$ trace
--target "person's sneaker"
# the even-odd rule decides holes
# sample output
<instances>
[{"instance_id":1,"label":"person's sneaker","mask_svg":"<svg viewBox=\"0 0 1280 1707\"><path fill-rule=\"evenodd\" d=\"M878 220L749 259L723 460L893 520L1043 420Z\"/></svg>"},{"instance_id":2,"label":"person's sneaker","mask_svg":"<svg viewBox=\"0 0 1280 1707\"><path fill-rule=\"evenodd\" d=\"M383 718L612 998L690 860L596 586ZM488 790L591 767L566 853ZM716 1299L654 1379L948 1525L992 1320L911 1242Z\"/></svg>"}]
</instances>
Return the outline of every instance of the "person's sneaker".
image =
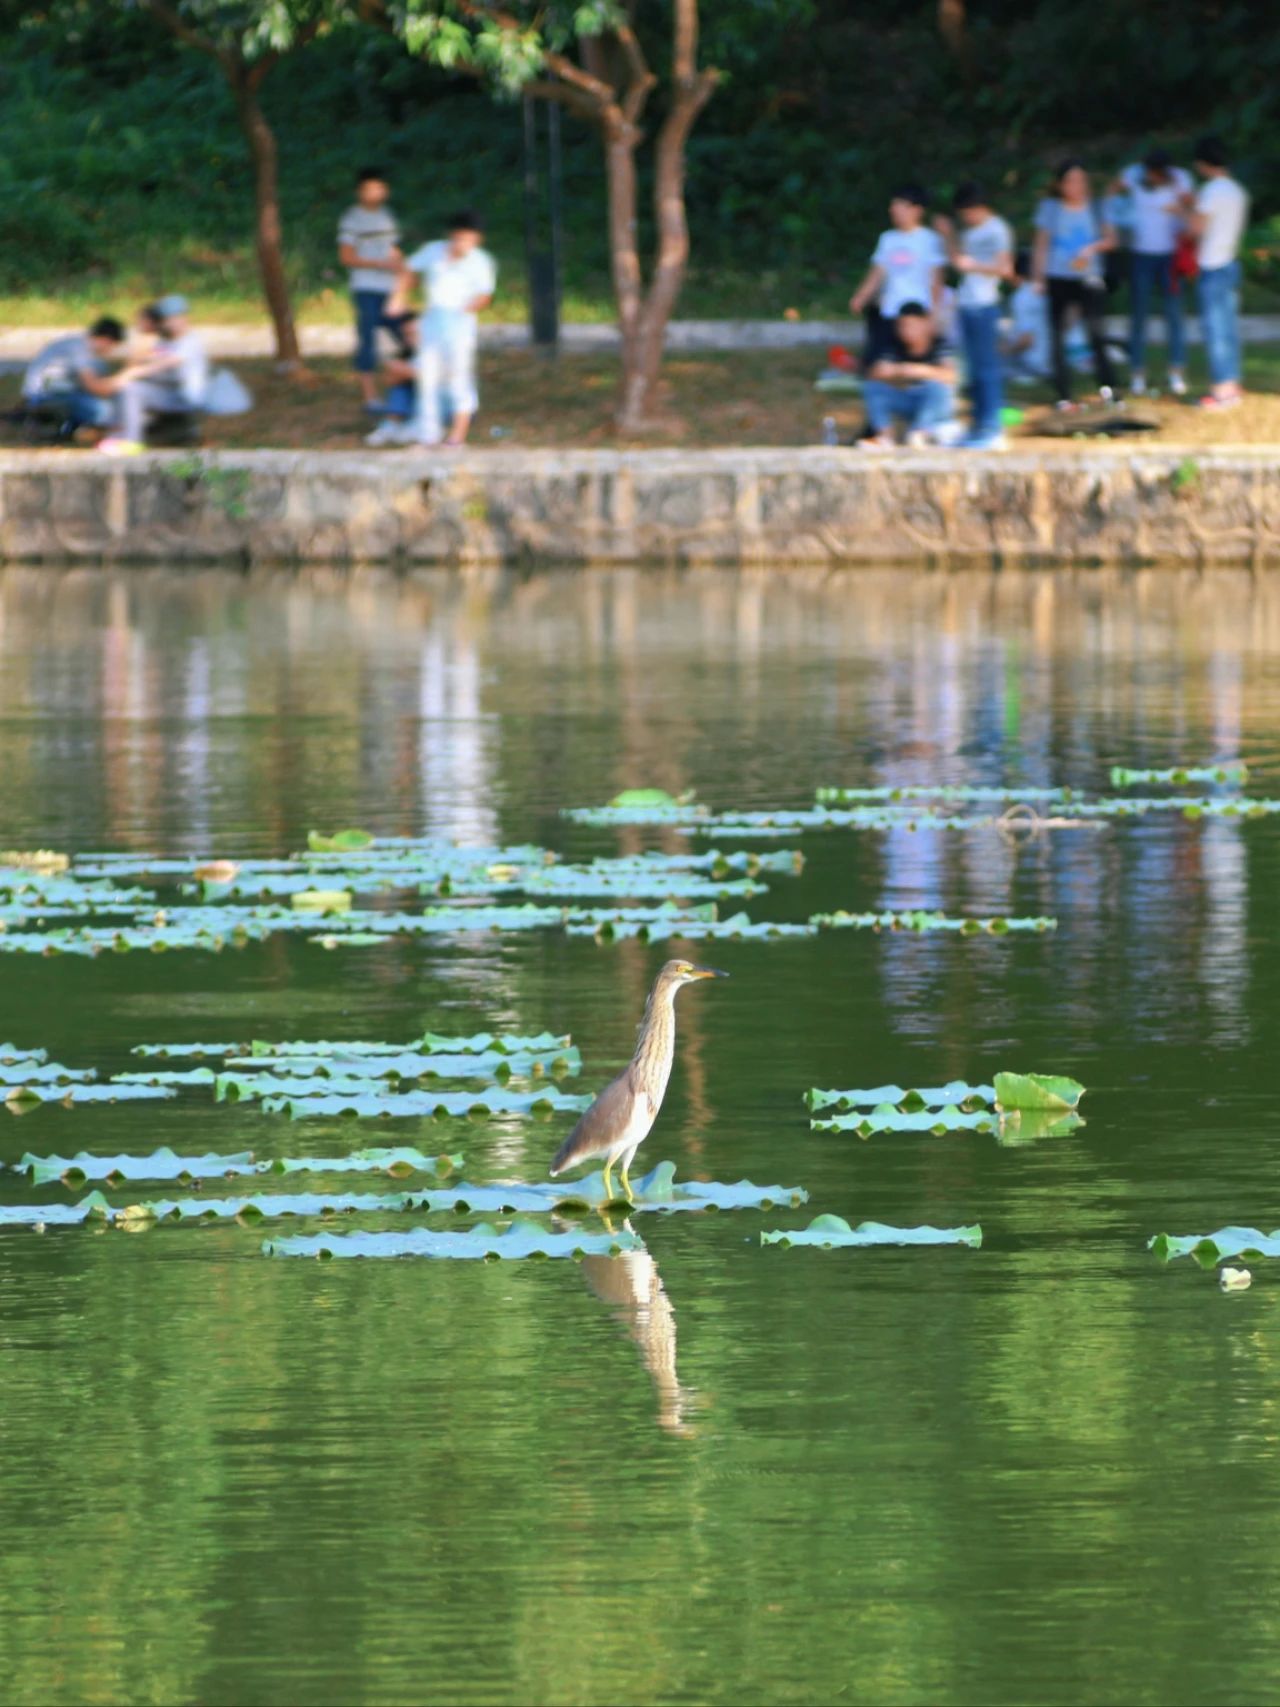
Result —
<instances>
[{"instance_id":1,"label":"person's sneaker","mask_svg":"<svg viewBox=\"0 0 1280 1707\"><path fill-rule=\"evenodd\" d=\"M1170 369L1168 377L1168 383L1171 394L1181 397L1186 395L1188 387L1184 376L1180 370Z\"/></svg>"},{"instance_id":2,"label":"person's sneaker","mask_svg":"<svg viewBox=\"0 0 1280 1707\"><path fill-rule=\"evenodd\" d=\"M1131 395L1140 397L1146 395L1148 387L1145 374L1137 373L1131 376L1128 388Z\"/></svg>"},{"instance_id":3,"label":"person's sneaker","mask_svg":"<svg viewBox=\"0 0 1280 1707\"><path fill-rule=\"evenodd\" d=\"M1007 449L1007 440L1003 432L971 434L960 443L960 449L979 451L997 451Z\"/></svg>"},{"instance_id":4,"label":"person's sneaker","mask_svg":"<svg viewBox=\"0 0 1280 1707\"><path fill-rule=\"evenodd\" d=\"M116 436L103 439L97 446L98 451L107 455L126 456L135 456L143 453L144 447L141 443Z\"/></svg>"},{"instance_id":5,"label":"person's sneaker","mask_svg":"<svg viewBox=\"0 0 1280 1707\"><path fill-rule=\"evenodd\" d=\"M932 448L935 443L934 435L926 430L915 429L908 433L905 442L908 448L919 449Z\"/></svg>"},{"instance_id":6,"label":"person's sneaker","mask_svg":"<svg viewBox=\"0 0 1280 1707\"><path fill-rule=\"evenodd\" d=\"M1199 407L1204 410L1212 412L1218 412L1237 407L1241 402L1243 397L1238 393L1223 395L1207 394L1199 400Z\"/></svg>"},{"instance_id":7,"label":"person's sneaker","mask_svg":"<svg viewBox=\"0 0 1280 1707\"><path fill-rule=\"evenodd\" d=\"M406 429L403 422L393 419L386 419L375 430L366 436L364 441L367 446L378 448L399 445L405 442Z\"/></svg>"},{"instance_id":8,"label":"person's sneaker","mask_svg":"<svg viewBox=\"0 0 1280 1707\"><path fill-rule=\"evenodd\" d=\"M888 435L881 434L863 437L856 441L859 450L875 452L889 450L896 448L894 439Z\"/></svg>"}]
</instances>

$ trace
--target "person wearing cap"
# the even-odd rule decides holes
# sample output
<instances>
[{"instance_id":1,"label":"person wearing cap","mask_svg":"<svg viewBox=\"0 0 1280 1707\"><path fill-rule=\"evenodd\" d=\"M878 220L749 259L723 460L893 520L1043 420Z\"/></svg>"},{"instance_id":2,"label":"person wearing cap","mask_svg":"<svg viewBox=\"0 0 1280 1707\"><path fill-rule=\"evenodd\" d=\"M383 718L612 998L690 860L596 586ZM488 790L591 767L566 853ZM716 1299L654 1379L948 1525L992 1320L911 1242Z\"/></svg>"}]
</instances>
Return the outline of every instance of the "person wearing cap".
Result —
<instances>
[{"instance_id":1,"label":"person wearing cap","mask_svg":"<svg viewBox=\"0 0 1280 1707\"><path fill-rule=\"evenodd\" d=\"M1159 291L1166 326L1168 382L1171 393L1185 395L1185 336L1182 298L1175 269L1175 254L1183 225L1183 202L1193 186L1190 174L1173 164L1171 154L1164 148L1151 148L1141 164L1130 165L1120 173L1112 189L1128 198L1131 215L1130 285L1131 323L1130 352L1130 391L1141 396L1147 389L1145 366L1146 327L1153 293Z\"/></svg>"},{"instance_id":2,"label":"person wearing cap","mask_svg":"<svg viewBox=\"0 0 1280 1707\"><path fill-rule=\"evenodd\" d=\"M143 446L148 420L165 415L188 415L203 408L209 381L209 361L203 340L191 326L187 298L177 294L166 295L144 312L143 319L159 330L152 349L129 372L128 380L120 389L118 397L117 433L101 442L99 449L108 454L136 454Z\"/></svg>"}]
</instances>

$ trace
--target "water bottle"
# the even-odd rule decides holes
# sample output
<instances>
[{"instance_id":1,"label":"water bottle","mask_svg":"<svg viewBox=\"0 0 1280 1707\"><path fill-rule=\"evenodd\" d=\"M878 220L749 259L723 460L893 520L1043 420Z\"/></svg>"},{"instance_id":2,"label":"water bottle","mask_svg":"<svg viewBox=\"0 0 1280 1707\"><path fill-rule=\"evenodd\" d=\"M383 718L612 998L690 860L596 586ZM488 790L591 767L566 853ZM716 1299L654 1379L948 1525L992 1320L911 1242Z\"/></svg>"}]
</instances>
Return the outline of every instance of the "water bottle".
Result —
<instances>
[{"instance_id":1,"label":"water bottle","mask_svg":"<svg viewBox=\"0 0 1280 1707\"><path fill-rule=\"evenodd\" d=\"M831 416L825 416L822 422L821 441L824 446L833 447L839 444L837 425L835 418Z\"/></svg>"}]
</instances>

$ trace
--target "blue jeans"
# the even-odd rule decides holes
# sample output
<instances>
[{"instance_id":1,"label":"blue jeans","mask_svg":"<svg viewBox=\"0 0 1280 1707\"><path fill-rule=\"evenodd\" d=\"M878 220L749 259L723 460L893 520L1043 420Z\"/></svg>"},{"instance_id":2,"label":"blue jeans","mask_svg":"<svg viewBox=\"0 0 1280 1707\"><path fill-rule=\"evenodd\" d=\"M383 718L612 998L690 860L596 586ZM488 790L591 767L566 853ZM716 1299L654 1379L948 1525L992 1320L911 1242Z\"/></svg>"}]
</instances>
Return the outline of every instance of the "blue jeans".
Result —
<instances>
[{"instance_id":1,"label":"blue jeans","mask_svg":"<svg viewBox=\"0 0 1280 1707\"><path fill-rule=\"evenodd\" d=\"M98 427L109 425L115 416L111 399L98 397L77 387L72 389L56 391L24 400L31 407L52 406L64 412L69 425L77 427L83 425Z\"/></svg>"},{"instance_id":2,"label":"blue jeans","mask_svg":"<svg viewBox=\"0 0 1280 1707\"><path fill-rule=\"evenodd\" d=\"M1238 315L1240 270L1238 260L1218 268L1202 269L1199 275L1200 310L1210 378L1213 384L1239 383L1241 379L1241 353Z\"/></svg>"},{"instance_id":3,"label":"blue jeans","mask_svg":"<svg viewBox=\"0 0 1280 1707\"><path fill-rule=\"evenodd\" d=\"M375 373L378 366L376 333L386 322L385 306L388 299L388 293L373 291L353 291L352 298L355 313L357 344L352 365L358 373Z\"/></svg>"},{"instance_id":4,"label":"blue jeans","mask_svg":"<svg viewBox=\"0 0 1280 1707\"><path fill-rule=\"evenodd\" d=\"M888 432L894 421L901 421L910 432L930 430L951 420L954 412L952 388L942 381L923 381L903 386L895 385L886 381L869 379L864 384L863 393L868 425L877 436Z\"/></svg>"},{"instance_id":5,"label":"blue jeans","mask_svg":"<svg viewBox=\"0 0 1280 1707\"><path fill-rule=\"evenodd\" d=\"M997 303L981 307L962 307L958 314L968 373L973 418L972 429L975 436L988 436L1000 433L1003 398L1003 373L998 340L1000 310Z\"/></svg>"},{"instance_id":6,"label":"blue jeans","mask_svg":"<svg viewBox=\"0 0 1280 1707\"><path fill-rule=\"evenodd\" d=\"M1153 293L1157 288L1161 296L1167 330L1167 367L1181 370L1185 361L1185 338L1182 298L1174 275L1172 254L1147 254L1134 251L1130 258L1131 326L1130 361L1133 374L1141 374L1144 368L1147 320Z\"/></svg>"},{"instance_id":7,"label":"blue jeans","mask_svg":"<svg viewBox=\"0 0 1280 1707\"><path fill-rule=\"evenodd\" d=\"M387 392L384 399L385 411L388 415L411 420L416 413L416 384L403 381L395 384Z\"/></svg>"}]
</instances>

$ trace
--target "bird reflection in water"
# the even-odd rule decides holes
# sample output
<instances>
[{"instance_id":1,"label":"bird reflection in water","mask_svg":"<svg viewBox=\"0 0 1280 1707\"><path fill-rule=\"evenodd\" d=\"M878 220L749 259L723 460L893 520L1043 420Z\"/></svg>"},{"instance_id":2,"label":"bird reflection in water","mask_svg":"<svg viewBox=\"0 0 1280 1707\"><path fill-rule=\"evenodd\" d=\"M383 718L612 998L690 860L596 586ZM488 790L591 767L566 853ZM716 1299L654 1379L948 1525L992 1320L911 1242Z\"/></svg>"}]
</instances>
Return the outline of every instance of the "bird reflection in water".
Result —
<instances>
[{"instance_id":1,"label":"bird reflection in water","mask_svg":"<svg viewBox=\"0 0 1280 1707\"><path fill-rule=\"evenodd\" d=\"M653 1258L644 1250L630 1250L614 1256L584 1256L579 1265L590 1288L603 1303L610 1306L636 1344L656 1389L658 1426L672 1434L689 1439L697 1431L686 1418L694 1402L694 1390L681 1386L677 1370L677 1334L675 1313Z\"/></svg>"}]
</instances>

